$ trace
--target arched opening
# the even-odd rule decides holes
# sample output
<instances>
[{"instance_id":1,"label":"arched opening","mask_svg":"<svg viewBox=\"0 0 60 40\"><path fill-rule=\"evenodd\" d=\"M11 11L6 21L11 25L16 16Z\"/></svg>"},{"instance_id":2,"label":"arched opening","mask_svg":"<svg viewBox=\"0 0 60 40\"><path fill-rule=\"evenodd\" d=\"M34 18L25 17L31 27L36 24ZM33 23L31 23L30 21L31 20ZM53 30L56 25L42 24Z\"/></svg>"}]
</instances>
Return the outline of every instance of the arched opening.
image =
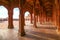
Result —
<instances>
[{"instance_id":1,"label":"arched opening","mask_svg":"<svg viewBox=\"0 0 60 40\"><path fill-rule=\"evenodd\" d=\"M8 11L6 7L2 6L0 6L0 28L4 28L8 27L8 20L7 22L8 16Z\"/></svg>"},{"instance_id":2,"label":"arched opening","mask_svg":"<svg viewBox=\"0 0 60 40\"><path fill-rule=\"evenodd\" d=\"M15 28L18 28L19 24L19 12L20 14L19 8L14 8L13 11L13 23Z\"/></svg>"},{"instance_id":3,"label":"arched opening","mask_svg":"<svg viewBox=\"0 0 60 40\"><path fill-rule=\"evenodd\" d=\"M30 22L30 12L28 11L26 11L24 16L25 20L25 25L28 25Z\"/></svg>"}]
</instances>

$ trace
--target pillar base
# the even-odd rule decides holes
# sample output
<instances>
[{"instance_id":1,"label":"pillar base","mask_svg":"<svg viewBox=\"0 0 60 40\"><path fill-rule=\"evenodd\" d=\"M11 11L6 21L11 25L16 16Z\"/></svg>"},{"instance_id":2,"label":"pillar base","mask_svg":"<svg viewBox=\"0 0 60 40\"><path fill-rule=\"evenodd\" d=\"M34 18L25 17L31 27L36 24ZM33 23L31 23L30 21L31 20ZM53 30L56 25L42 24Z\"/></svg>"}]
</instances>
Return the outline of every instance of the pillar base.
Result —
<instances>
[{"instance_id":1,"label":"pillar base","mask_svg":"<svg viewBox=\"0 0 60 40\"><path fill-rule=\"evenodd\" d=\"M11 26L8 26L8 29L13 29L15 27Z\"/></svg>"},{"instance_id":2,"label":"pillar base","mask_svg":"<svg viewBox=\"0 0 60 40\"><path fill-rule=\"evenodd\" d=\"M25 27L25 22L24 25Z\"/></svg>"},{"instance_id":3,"label":"pillar base","mask_svg":"<svg viewBox=\"0 0 60 40\"><path fill-rule=\"evenodd\" d=\"M24 36L26 35L25 32L23 33L18 32L19 35Z\"/></svg>"},{"instance_id":4,"label":"pillar base","mask_svg":"<svg viewBox=\"0 0 60 40\"><path fill-rule=\"evenodd\" d=\"M60 34L60 30L57 29L56 31L59 36Z\"/></svg>"},{"instance_id":5,"label":"pillar base","mask_svg":"<svg viewBox=\"0 0 60 40\"><path fill-rule=\"evenodd\" d=\"M33 21L29 22L32 24L33 24Z\"/></svg>"},{"instance_id":6,"label":"pillar base","mask_svg":"<svg viewBox=\"0 0 60 40\"><path fill-rule=\"evenodd\" d=\"M58 28L58 32L60 32L60 28Z\"/></svg>"},{"instance_id":7,"label":"pillar base","mask_svg":"<svg viewBox=\"0 0 60 40\"><path fill-rule=\"evenodd\" d=\"M23 33L19 35L24 36L25 36L25 33Z\"/></svg>"},{"instance_id":8,"label":"pillar base","mask_svg":"<svg viewBox=\"0 0 60 40\"><path fill-rule=\"evenodd\" d=\"M36 28L38 27L34 25L35 29Z\"/></svg>"},{"instance_id":9,"label":"pillar base","mask_svg":"<svg viewBox=\"0 0 60 40\"><path fill-rule=\"evenodd\" d=\"M30 23L33 24L33 22Z\"/></svg>"}]
</instances>

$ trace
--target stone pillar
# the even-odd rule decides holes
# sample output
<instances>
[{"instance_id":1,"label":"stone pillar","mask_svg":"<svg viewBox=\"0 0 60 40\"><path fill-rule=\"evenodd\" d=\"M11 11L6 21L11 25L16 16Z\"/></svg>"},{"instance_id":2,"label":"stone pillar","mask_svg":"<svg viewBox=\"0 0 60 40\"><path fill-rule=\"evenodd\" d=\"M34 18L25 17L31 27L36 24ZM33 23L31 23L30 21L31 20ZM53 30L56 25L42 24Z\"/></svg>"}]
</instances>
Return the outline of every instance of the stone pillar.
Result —
<instances>
[{"instance_id":1,"label":"stone pillar","mask_svg":"<svg viewBox=\"0 0 60 40\"><path fill-rule=\"evenodd\" d=\"M24 15L23 8L20 9L19 21L19 32L21 36L24 36L25 35L24 24Z\"/></svg>"},{"instance_id":2,"label":"stone pillar","mask_svg":"<svg viewBox=\"0 0 60 40\"><path fill-rule=\"evenodd\" d=\"M33 10L34 16L34 27L37 28L36 23L36 17L35 10Z\"/></svg>"},{"instance_id":3,"label":"stone pillar","mask_svg":"<svg viewBox=\"0 0 60 40\"><path fill-rule=\"evenodd\" d=\"M36 22L38 22L38 14L36 17Z\"/></svg>"},{"instance_id":4,"label":"stone pillar","mask_svg":"<svg viewBox=\"0 0 60 40\"><path fill-rule=\"evenodd\" d=\"M41 20L41 24L43 24L44 20L44 13L42 9Z\"/></svg>"},{"instance_id":5,"label":"stone pillar","mask_svg":"<svg viewBox=\"0 0 60 40\"><path fill-rule=\"evenodd\" d=\"M43 24L45 18L45 14L43 8L41 6L41 15L40 13L41 17L41 24Z\"/></svg>"},{"instance_id":6,"label":"stone pillar","mask_svg":"<svg viewBox=\"0 0 60 40\"><path fill-rule=\"evenodd\" d=\"M57 19L56 21L57 15L56 8L54 4L53 6L53 17L52 22L56 27L57 25L56 26L57 23Z\"/></svg>"},{"instance_id":7,"label":"stone pillar","mask_svg":"<svg viewBox=\"0 0 60 40\"><path fill-rule=\"evenodd\" d=\"M23 36L25 35L24 24L25 23L24 20L24 10L23 6L25 2L23 1L25 0L19 0L19 7L20 11L19 18L19 33L22 37Z\"/></svg>"},{"instance_id":8,"label":"stone pillar","mask_svg":"<svg viewBox=\"0 0 60 40\"><path fill-rule=\"evenodd\" d=\"M41 25L42 23L42 12L40 12L39 19Z\"/></svg>"},{"instance_id":9,"label":"stone pillar","mask_svg":"<svg viewBox=\"0 0 60 40\"><path fill-rule=\"evenodd\" d=\"M39 24L39 20L40 16L39 18L40 13L38 16L38 22Z\"/></svg>"},{"instance_id":10,"label":"stone pillar","mask_svg":"<svg viewBox=\"0 0 60 40\"><path fill-rule=\"evenodd\" d=\"M10 29L14 28L13 23L13 8L11 7L9 7L8 12L8 28Z\"/></svg>"},{"instance_id":11,"label":"stone pillar","mask_svg":"<svg viewBox=\"0 0 60 40\"><path fill-rule=\"evenodd\" d=\"M41 12L39 15L39 24L41 20L41 15L40 17Z\"/></svg>"},{"instance_id":12,"label":"stone pillar","mask_svg":"<svg viewBox=\"0 0 60 40\"><path fill-rule=\"evenodd\" d=\"M33 22L33 18L32 14L30 14L31 16L31 20L30 18L32 24Z\"/></svg>"},{"instance_id":13,"label":"stone pillar","mask_svg":"<svg viewBox=\"0 0 60 40\"><path fill-rule=\"evenodd\" d=\"M59 6L59 1L57 0L55 0L56 7L57 19L56 18L57 22L57 28L59 32L60 30L60 17Z\"/></svg>"},{"instance_id":14,"label":"stone pillar","mask_svg":"<svg viewBox=\"0 0 60 40\"><path fill-rule=\"evenodd\" d=\"M60 15L59 4L58 5L57 9L58 13L58 30L60 33Z\"/></svg>"},{"instance_id":15,"label":"stone pillar","mask_svg":"<svg viewBox=\"0 0 60 40\"><path fill-rule=\"evenodd\" d=\"M24 16L25 18L25 9L23 9ZM23 21L24 19L24 27L25 25L25 21L26 21L24 17Z\"/></svg>"}]
</instances>

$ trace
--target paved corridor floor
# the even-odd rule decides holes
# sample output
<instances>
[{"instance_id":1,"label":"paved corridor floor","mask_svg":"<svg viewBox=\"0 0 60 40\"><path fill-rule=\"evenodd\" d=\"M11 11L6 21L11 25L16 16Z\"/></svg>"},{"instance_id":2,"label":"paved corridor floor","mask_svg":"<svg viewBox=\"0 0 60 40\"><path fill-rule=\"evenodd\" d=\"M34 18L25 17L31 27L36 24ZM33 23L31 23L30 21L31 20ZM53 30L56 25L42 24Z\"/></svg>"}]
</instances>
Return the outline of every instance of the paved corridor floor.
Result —
<instances>
[{"instance_id":1,"label":"paved corridor floor","mask_svg":"<svg viewBox=\"0 0 60 40\"><path fill-rule=\"evenodd\" d=\"M9 29L7 28L8 24L6 20L5 22L0 23L0 40L60 40L60 35L58 35L56 31L56 27L50 24L41 24L43 25L38 24L37 28L36 28L33 26L34 25L29 23L25 25L25 29L26 35L23 37L21 37L18 33L19 26L17 25L19 25L18 22L19 21L14 21L14 29ZM16 23L16 24L15 25L15 23Z\"/></svg>"}]
</instances>

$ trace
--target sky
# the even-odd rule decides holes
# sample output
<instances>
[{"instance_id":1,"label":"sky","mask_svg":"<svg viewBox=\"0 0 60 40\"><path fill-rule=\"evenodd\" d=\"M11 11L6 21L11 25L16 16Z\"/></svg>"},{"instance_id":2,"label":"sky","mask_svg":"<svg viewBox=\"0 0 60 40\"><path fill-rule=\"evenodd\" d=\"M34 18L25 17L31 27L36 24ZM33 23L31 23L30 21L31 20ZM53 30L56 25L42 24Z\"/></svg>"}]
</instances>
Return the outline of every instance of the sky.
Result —
<instances>
[{"instance_id":1,"label":"sky","mask_svg":"<svg viewBox=\"0 0 60 40\"><path fill-rule=\"evenodd\" d=\"M7 15L8 12L7 9L2 6L0 6L0 18L4 18L8 17L8 13Z\"/></svg>"},{"instance_id":2,"label":"sky","mask_svg":"<svg viewBox=\"0 0 60 40\"><path fill-rule=\"evenodd\" d=\"M7 18L8 16L8 11L4 6L0 6L0 18ZM13 19L18 19L19 17L19 8L14 8L13 11ZM27 12L29 11L25 12L25 16L28 16L29 12Z\"/></svg>"}]
</instances>

